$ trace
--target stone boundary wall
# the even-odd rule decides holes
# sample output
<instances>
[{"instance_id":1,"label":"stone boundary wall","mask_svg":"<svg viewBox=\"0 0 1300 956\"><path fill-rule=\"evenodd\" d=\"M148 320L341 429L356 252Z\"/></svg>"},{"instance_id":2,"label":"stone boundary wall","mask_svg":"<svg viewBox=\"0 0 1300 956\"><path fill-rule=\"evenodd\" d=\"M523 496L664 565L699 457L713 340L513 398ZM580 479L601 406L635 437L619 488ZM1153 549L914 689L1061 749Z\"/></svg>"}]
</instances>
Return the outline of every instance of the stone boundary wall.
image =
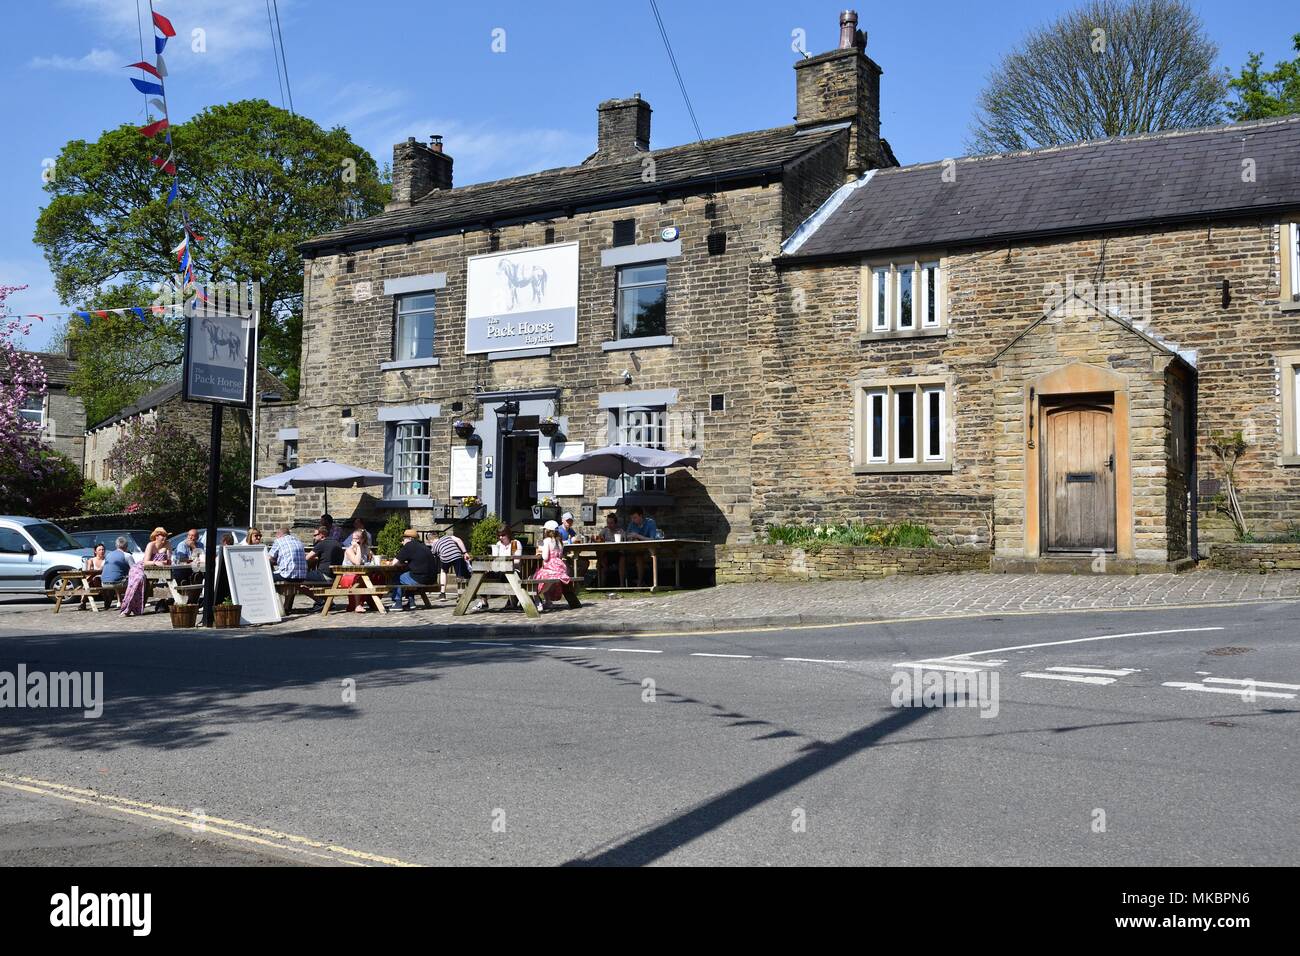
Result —
<instances>
[{"instance_id":1,"label":"stone boundary wall","mask_svg":"<svg viewBox=\"0 0 1300 956\"><path fill-rule=\"evenodd\" d=\"M766 580L784 581L823 580L866 580L897 574L933 574L989 571L992 551L983 549L934 548L885 548L824 545L811 549L781 544L719 545L715 551L717 583L736 583Z\"/></svg>"},{"instance_id":2,"label":"stone boundary wall","mask_svg":"<svg viewBox=\"0 0 1300 956\"><path fill-rule=\"evenodd\" d=\"M1211 568L1232 571L1257 571L1261 573L1276 570L1300 570L1300 543L1216 543L1212 547L1208 563Z\"/></svg>"}]
</instances>

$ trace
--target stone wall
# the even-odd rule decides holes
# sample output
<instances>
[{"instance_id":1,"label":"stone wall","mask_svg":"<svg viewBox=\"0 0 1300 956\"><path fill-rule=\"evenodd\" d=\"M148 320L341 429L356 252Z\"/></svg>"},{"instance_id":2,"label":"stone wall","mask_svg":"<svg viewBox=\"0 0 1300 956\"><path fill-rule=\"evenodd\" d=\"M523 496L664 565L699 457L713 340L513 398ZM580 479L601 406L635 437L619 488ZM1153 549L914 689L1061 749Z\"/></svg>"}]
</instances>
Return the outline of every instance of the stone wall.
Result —
<instances>
[{"instance_id":1,"label":"stone wall","mask_svg":"<svg viewBox=\"0 0 1300 956\"><path fill-rule=\"evenodd\" d=\"M763 399L754 426L754 520L756 525L804 520L918 520L935 527L942 540L1014 549L1024 537L1023 449L1026 424L998 402L1023 403L1018 384L999 379L997 355L1047 311L1049 285L1087 279L1126 280L1140 291L1138 323L1163 341L1196 354L1199 410L1196 446L1199 480L1218 477L1220 470L1207 447L1211 431L1244 429L1250 447L1237 472L1246 517L1257 533L1277 533L1300 521L1300 467L1283 467L1278 372L1273 354L1300 350L1300 323L1279 308L1279 232L1276 220L1246 220L1232 223L1125 231L1074 240L1052 239L954 251L944 256L948 329L938 336L861 341L859 325L860 262L795 264L779 268L778 312L762 358ZM1171 426L1168 410L1160 407L1167 361L1130 332L1106 327L1100 317L1093 325L1051 334L1060 364L1083 359L1131 375L1157 391L1155 395L1135 394L1134 434L1150 440L1146 459L1133 462L1134 493L1145 500L1133 531L1137 550L1176 557L1186 550L1186 492L1167 480L1168 458L1157 449ZM854 409L851 383L858 379L939 376L949 381L951 473L854 474L852 455ZM1201 496L1200 545L1231 537L1231 529ZM1222 280L1230 281L1230 303L1223 306Z\"/></svg>"},{"instance_id":2,"label":"stone wall","mask_svg":"<svg viewBox=\"0 0 1300 956\"><path fill-rule=\"evenodd\" d=\"M796 546L752 543L748 544L719 546L715 552L717 583L741 583L757 581L847 580L865 580L896 574L932 574L989 571L991 554L988 550L952 548L881 548L826 545L807 549Z\"/></svg>"},{"instance_id":3,"label":"stone wall","mask_svg":"<svg viewBox=\"0 0 1300 956\"><path fill-rule=\"evenodd\" d=\"M1213 545L1209 557L1209 567L1227 571L1265 572L1275 570L1300 570L1300 543L1278 544L1232 543L1220 542Z\"/></svg>"}]
</instances>

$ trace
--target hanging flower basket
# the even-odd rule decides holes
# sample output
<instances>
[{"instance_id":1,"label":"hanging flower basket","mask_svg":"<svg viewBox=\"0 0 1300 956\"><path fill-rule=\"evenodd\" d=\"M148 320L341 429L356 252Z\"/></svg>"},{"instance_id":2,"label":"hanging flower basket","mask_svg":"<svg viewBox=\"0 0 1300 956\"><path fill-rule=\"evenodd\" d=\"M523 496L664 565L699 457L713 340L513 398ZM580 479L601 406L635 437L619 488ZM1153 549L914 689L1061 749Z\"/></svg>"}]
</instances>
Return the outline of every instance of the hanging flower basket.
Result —
<instances>
[{"instance_id":1,"label":"hanging flower basket","mask_svg":"<svg viewBox=\"0 0 1300 956\"><path fill-rule=\"evenodd\" d=\"M239 628L242 606L234 604L222 604L214 607L213 627L218 628Z\"/></svg>"},{"instance_id":2,"label":"hanging flower basket","mask_svg":"<svg viewBox=\"0 0 1300 956\"><path fill-rule=\"evenodd\" d=\"M560 429L560 422L556 419L549 417L542 419L539 423L539 430L542 435L547 437L551 437L559 433Z\"/></svg>"},{"instance_id":3,"label":"hanging flower basket","mask_svg":"<svg viewBox=\"0 0 1300 956\"><path fill-rule=\"evenodd\" d=\"M456 435L462 439L468 439L475 433L475 427L473 423L462 420L457 420L453 422L453 429Z\"/></svg>"}]
</instances>

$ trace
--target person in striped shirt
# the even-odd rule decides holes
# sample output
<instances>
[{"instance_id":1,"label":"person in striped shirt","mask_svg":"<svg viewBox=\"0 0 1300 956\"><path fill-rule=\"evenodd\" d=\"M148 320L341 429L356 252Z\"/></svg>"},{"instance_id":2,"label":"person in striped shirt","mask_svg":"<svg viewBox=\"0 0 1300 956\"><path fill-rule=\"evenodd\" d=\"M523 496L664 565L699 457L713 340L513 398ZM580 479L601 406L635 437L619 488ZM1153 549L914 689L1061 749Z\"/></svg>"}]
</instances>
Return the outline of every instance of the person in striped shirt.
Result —
<instances>
[{"instance_id":1,"label":"person in striped shirt","mask_svg":"<svg viewBox=\"0 0 1300 956\"><path fill-rule=\"evenodd\" d=\"M439 600L445 600L448 570L452 572L460 581L470 578L469 553L462 539L448 530L436 541L433 550L441 565L439 576L440 587Z\"/></svg>"}]
</instances>

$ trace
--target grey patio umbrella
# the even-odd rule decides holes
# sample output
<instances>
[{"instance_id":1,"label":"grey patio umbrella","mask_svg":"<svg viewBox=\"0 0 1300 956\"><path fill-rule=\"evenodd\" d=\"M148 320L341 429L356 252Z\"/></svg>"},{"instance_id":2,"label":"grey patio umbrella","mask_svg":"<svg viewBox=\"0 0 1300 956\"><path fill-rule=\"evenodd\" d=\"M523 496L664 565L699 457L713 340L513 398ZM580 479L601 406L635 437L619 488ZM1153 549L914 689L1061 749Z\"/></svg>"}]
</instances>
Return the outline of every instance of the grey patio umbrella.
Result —
<instances>
[{"instance_id":1,"label":"grey patio umbrella","mask_svg":"<svg viewBox=\"0 0 1300 956\"><path fill-rule=\"evenodd\" d=\"M355 488L370 485L384 484L391 479L391 475L342 464L329 459L321 458L305 465L256 480L254 484L259 487L270 488L281 488L320 487L325 490L325 503L324 510L328 513L328 487Z\"/></svg>"},{"instance_id":2,"label":"grey patio umbrella","mask_svg":"<svg viewBox=\"0 0 1300 956\"><path fill-rule=\"evenodd\" d=\"M626 475L633 475L648 471L679 467L696 467L700 459L699 455L684 455L674 452L640 446L622 444L602 447L571 458L563 458L546 462L546 466L553 476L579 474L621 478Z\"/></svg>"}]
</instances>

